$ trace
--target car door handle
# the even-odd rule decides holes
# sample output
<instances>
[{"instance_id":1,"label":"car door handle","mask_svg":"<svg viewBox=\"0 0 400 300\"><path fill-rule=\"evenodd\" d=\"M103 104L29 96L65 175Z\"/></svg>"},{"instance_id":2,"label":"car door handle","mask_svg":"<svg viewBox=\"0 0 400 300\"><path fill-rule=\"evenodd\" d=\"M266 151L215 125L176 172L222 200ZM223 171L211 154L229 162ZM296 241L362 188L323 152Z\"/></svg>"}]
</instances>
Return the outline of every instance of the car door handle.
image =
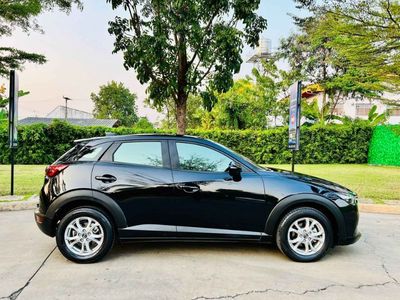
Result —
<instances>
[{"instance_id":1,"label":"car door handle","mask_svg":"<svg viewBox=\"0 0 400 300\"><path fill-rule=\"evenodd\" d=\"M177 188L182 190L187 193L195 193L199 191L200 191L200 187L196 185L176 184Z\"/></svg>"},{"instance_id":2,"label":"car door handle","mask_svg":"<svg viewBox=\"0 0 400 300\"><path fill-rule=\"evenodd\" d=\"M115 176L107 174L100 176L95 176L95 179L106 183L107 182L109 183L114 182L118 179Z\"/></svg>"}]
</instances>

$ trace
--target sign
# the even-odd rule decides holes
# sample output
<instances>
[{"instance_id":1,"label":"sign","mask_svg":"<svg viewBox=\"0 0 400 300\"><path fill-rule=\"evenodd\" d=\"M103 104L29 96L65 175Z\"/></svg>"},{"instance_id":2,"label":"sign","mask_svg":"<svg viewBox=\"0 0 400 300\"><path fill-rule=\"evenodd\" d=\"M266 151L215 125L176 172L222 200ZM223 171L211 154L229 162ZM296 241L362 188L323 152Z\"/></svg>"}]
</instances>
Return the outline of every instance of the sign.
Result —
<instances>
[{"instance_id":1,"label":"sign","mask_svg":"<svg viewBox=\"0 0 400 300\"><path fill-rule=\"evenodd\" d=\"M291 86L290 87L290 96L289 119L289 135L288 148L295 151L299 150L300 126L300 117L301 119L300 113L301 91L301 81L298 81Z\"/></svg>"},{"instance_id":2,"label":"sign","mask_svg":"<svg viewBox=\"0 0 400 300\"><path fill-rule=\"evenodd\" d=\"M18 93L19 87L18 76L13 69L10 72L10 76L9 111L9 147L12 148L16 148L18 144L17 134L18 112Z\"/></svg>"}]
</instances>

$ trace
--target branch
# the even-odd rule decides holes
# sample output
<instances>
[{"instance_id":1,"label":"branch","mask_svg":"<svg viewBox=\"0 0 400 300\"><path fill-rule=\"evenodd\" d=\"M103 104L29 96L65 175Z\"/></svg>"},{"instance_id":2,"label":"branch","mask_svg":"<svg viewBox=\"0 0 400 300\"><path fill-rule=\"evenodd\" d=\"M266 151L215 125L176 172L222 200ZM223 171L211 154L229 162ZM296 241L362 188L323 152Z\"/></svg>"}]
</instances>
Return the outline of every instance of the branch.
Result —
<instances>
[{"instance_id":1,"label":"branch","mask_svg":"<svg viewBox=\"0 0 400 300\"><path fill-rule=\"evenodd\" d=\"M212 68L213 67L215 62L216 62L216 58L214 58L214 59L207 70L200 79L201 80L199 80L194 84L197 85L201 84L201 83L210 72Z\"/></svg>"},{"instance_id":2,"label":"branch","mask_svg":"<svg viewBox=\"0 0 400 300\"><path fill-rule=\"evenodd\" d=\"M392 20L395 25L400 29L400 25L394 18L390 10L390 2L391 1L387 0L387 5L386 10L389 16L390 20Z\"/></svg>"},{"instance_id":3,"label":"branch","mask_svg":"<svg viewBox=\"0 0 400 300\"><path fill-rule=\"evenodd\" d=\"M215 11L208 23L204 29L204 33L202 37L202 41L199 46L196 50L194 54L193 55L192 59L190 60L188 64L188 69L192 65L194 61L197 56L200 49L201 48L203 47L204 40L205 38L208 34L212 24L215 18L218 14L218 11L219 10Z\"/></svg>"},{"instance_id":4,"label":"branch","mask_svg":"<svg viewBox=\"0 0 400 300\"><path fill-rule=\"evenodd\" d=\"M210 74L211 69L216 61L217 60L215 57L207 71L201 79L195 84L197 84L201 83L208 74L209 72ZM232 26L236 25L237 21L238 21L234 15L230 21L229 20L228 27L232 27ZM196 73L199 67L203 60L199 59L193 72L193 74L197 74ZM216 48L214 52L218 52L218 48L217 50Z\"/></svg>"}]
</instances>

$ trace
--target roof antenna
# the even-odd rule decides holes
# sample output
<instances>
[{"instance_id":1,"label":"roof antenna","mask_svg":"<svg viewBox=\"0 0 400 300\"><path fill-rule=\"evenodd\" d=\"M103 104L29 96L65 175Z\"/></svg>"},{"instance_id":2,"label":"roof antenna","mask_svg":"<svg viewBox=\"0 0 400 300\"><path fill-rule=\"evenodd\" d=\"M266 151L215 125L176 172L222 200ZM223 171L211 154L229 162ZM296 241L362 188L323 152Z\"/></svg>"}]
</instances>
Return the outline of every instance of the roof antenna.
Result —
<instances>
[{"instance_id":1,"label":"roof antenna","mask_svg":"<svg viewBox=\"0 0 400 300\"><path fill-rule=\"evenodd\" d=\"M63 95L63 99L65 100L65 120L67 120L67 114L68 104L67 106L68 101L72 100L71 98L64 96Z\"/></svg>"}]
</instances>

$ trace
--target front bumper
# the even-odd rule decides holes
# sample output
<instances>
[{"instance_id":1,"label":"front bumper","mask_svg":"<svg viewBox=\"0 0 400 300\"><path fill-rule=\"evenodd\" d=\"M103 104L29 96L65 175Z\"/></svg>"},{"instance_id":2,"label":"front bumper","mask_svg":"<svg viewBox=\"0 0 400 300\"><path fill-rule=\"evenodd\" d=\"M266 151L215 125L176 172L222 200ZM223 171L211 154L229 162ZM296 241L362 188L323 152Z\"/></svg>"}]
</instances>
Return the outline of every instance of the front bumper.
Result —
<instances>
[{"instance_id":1,"label":"front bumper","mask_svg":"<svg viewBox=\"0 0 400 300\"><path fill-rule=\"evenodd\" d=\"M352 244L356 242L361 238L361 234L358 230L359 214L357 202L354 204L349 204L344 201L342 205L338 205L343 217L343 224L344 229L339 236L337 243L337 245L347 245ZM336 200L336 204L338 204Z\"/></svg>"},{"instance_id":2,"label":"front bumper","mask_svg":"<svg viewBox=\"0 0 400 300\"><path fill-rule=\"evenodd\" d=\"M51 237L53 237L55 236L55 232L52 220L48 218L37 209L34 213L35 220L37 225L42 232Z\"/></svg>"},{"instance_id":3,"label":"front bumper","mask_svg":"<svg viewBox=\"0 0 400 300\"><path fill-rule=\"evenodd\" d=\"M348 245L352 244L356 242L360 239L361 235L362 234L358 231L356 231L354 235L340 240L338 244L339 245Z\"/></svg>"}]
</instances>

